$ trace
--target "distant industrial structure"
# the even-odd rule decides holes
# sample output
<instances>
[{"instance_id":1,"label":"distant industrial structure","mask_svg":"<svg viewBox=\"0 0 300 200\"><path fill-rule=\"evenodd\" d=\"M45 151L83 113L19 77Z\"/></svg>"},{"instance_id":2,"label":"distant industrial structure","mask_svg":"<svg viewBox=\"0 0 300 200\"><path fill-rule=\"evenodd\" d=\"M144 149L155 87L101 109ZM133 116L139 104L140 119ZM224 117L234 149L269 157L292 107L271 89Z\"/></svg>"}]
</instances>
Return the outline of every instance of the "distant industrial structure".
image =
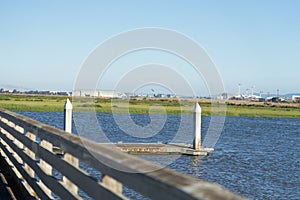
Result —
<instances>
[{"instance_id":1,"label":"distant industrial structure","mask_svg":"<svg viewBox=\"0 0 300 200\"><path fill-rule=\"evenodd\" d=\"M255 86L252 86L251 89L251 94L249 94L250 89L246 89L244 93L241 92L241 85L240 83L236 86L238 86L238 90L237 94L235 94L223 93L216 97L217 99L224 100L242 100L256 102L283 102L296 103L300 103L300 94L290 94L280 95L279 93L279 89L276 89L276 94L270 94L270 92L263 94L263 91L259 91L259 93L255 93L254 90Z\"/></svg>"},{"instance_id":2,"label":"distant industrial structure","mask_svg":"<svg viewBox=\"0 0 300 200\"><path fill-rule=\"evenodd\" d=\"M263 92L255 93L254 90L254 86L251 87L251 94L249 94L249 89L246 89L244 93L241 92L241 84L238 84L238 92L237 94L225 92L221 94L207 97L191 96L179 96L175 94L151 93L139 93L121 92L113 90L93 90L89 89L85 90L84 89L80 90L74 90L73 92L57 91L41 91L35 90L23 91L19 91L15 89L8 89L0 88L0 94L19 94L42 95L57 95L64 96L85 97L111 98L172 98L197 98L225 100L240 100L256 102L277 102L300 103L300 93L294 93L290 94L280 95L278 89L276 90L277 94L271 94L268 92L263 94Z\"/></svg>"},{"instance_id":3,"label":"distant industrial structure","mask_svg":"<svg viewBox=\"0 0 300 200\"><path fill-rule=\"evenodd\" d=\"M74 92L73 90L72 96L79 97L94 97L113 98L125 98L136 97L155 98L174 98L177 96L174 94L165 94L157 93L159 94L149 93L138 93L120 92L112 90L75 90Z\"/></svg>"},{"instance_id":4,"label":"distant industrial structure","mask_svg":"<svg viewBox=\"0 0 300 200\"><path fill-rule=\"evenodd\" d=\"M79 97L97 97L114 98L127 98L128 94L122 93L123 92L119 92L112 90L75 90L72 92L72 96Z\"/></svg>"}]
</instances>

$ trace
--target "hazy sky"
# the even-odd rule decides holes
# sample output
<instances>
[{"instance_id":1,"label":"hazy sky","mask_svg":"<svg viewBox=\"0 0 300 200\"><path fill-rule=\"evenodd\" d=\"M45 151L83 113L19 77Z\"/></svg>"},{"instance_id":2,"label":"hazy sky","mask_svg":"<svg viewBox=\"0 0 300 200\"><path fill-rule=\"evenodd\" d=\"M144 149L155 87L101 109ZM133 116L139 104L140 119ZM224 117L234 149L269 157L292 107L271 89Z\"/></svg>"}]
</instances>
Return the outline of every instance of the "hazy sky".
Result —
<instances>
[{"instance_id":1,"label":"hazy sky","mask_svg":"<svg viewBox=\"0 0 300 200\"><path fill-rule=\"evenodd\" d=\"M203 1L199 0L191 1L132 0L108 1L25 1L1 1L0 3L0 70L0 85L11 85L42 90L72 90L75 81L81 65L95 47L108 38L119 33L133 29L147 27L159 27L174 30L189 36L205 49L216 65L223 79L225 87L228 92L237 92L237 84L241 82L243 91L255 84L255 91L261 91L275 93L278 88L281 93L300 92L300 11L300 0L269 0Z\"/></svg>"}]
</instances>

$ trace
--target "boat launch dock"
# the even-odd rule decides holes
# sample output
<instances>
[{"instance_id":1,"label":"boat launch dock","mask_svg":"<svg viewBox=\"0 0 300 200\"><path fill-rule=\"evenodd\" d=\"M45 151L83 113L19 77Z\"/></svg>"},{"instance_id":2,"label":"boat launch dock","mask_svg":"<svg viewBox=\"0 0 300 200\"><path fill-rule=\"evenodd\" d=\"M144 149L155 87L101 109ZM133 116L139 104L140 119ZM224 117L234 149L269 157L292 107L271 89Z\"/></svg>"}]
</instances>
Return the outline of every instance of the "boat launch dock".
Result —
<instances>
[{"instance_id":1,"label":"boat launch dock","mask_svg":"<svg viewBox=\"0 0 300 200\"><path fill-rule=\"evenodd\" d=\"M116 143L118 144L114 144L115 148L122 151L122 152L126 152L130 154L141 154L162 155L168 155L172 154L181 155L202 156L207 156L209 153L214 151L214 149L212 148L200 148L199 150L195 150L191 144L175 143L166 144L158 143ZM111 144L106 144L109 145L113 145Z\"/></svg>"}]
</instances>

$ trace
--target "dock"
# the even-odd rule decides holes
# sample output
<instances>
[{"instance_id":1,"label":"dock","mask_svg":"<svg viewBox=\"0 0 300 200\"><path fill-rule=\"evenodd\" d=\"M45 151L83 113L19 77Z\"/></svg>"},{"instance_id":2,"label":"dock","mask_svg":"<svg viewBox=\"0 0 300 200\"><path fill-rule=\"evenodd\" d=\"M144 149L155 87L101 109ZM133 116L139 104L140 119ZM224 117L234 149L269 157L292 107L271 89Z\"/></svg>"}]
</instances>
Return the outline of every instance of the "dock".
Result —
<instances>
[{"instance_id":1,"label":"dock","mask_svg":"<svg viewBox=\"0 0 300 200\"><path fill-rule=\"evenodd\" d=\"M120 142L118 143L98 143L98 144L107 148L113 149L126 153L130 154L155 155L178 155L199 156L207 156L211 153L215 150L212 148L200 148L200 150L196 150L194 149L192 144L180 143L170 143L166 144L162 143L124 143ZM63 155L64 153L61 149L57 147L53 147L53 152L57 155Z\"/></svg>"},{"instance_id":2,"label":"dock","mask_svg":"<svg viewBox=\"0 0 300 200\"><path fill-rule=\"evenodd\" d=\"M198 150L194 149L192 144L178 143L171 143L167 144L159 143L117 143L115 144L104 144L102 145L113 147L123 152L125 152L131 154L140 154L161 155L180 155L201 156L205 156L210 155L208 154L214 151L214 149L212 148L201 148Z\"/></svg>"},{"instance_id":3,"label":"dock","mask_svg":"<svg viewBox=\"0 0 300 200\"><path fill-rule=\"evenodd\" d=\"M122 152L135 153L170 154L205 155L213 150L197 146L200 142L192 144L164 144L160 143L154 144L129 144L125 143L105 144L98 143L71 133L70 126L65 126L65 131L57 129L13 112L0 109L0 173L6 178L0 180L0 199L54 199L58 198L63 199L128 199L124 194L123 190L124 186L150 199L195 200L205 199L210 200L225 200L229 199L240 200L244 198L225 189L218 185L183 174L165 167L160 166L139 157L127 154ZM94 169L100 173L102 177L96 178L90 173L88 169ZM80 191L84 191L85 195L81 197ZM80 168L81 163L88 168ZM61 174L60 178L56 178L55 174ZM57 151L62 151L59 156ZM14 193L9 193L11 188ZM54 169L58 172L53 173Z\"/></svg>"}]
</instances>

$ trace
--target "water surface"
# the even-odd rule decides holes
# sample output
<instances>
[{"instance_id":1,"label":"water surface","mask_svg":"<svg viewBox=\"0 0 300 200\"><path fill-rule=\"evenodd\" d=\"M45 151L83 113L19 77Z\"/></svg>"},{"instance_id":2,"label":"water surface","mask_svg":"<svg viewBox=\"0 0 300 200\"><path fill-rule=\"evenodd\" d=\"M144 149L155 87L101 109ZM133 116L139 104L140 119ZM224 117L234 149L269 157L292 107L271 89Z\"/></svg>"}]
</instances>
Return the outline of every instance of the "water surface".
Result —
<instances>
[{"instance_id":1,"label":"water surface","mask_svg":"<svg viewBox=\"0 0 300 200\"><path fill-rule=\"evenodd\" d=\"M300 136L300 119L294 118L290 119L280 118L229 117L227 117L225 123L224 129L213 153L206 157L201 157L181 156L169 165L170 168L205 180L219 184L228 189L236 193L251 199L299 199L300 195ZM186 116L182 117L174 115L169 115L165 124L160 132L150 137L146 138L135 137L123 131L114 122L111 114L97 114L97 118L99 125L105 133L104 137L112 142L168 142L173 141L175 136L177 142L182 142L191 143L192 139L192 132L191 116ZM46 113L22 112L21 114L25 115L42 122L56 127L62 129L63 127L63 113ZM147 126L150 122L148 115L132 115L132 119L138 124L142 126ZM155 162L161 163L163 160L172 159L172 156L140 156ZM85 127L87 137L92 137L101 140L95 132L100 127ZM209 117L202 117L202 128L204 136L209 124ZM181 135L177 138L178 126L181 120L185 120L184 130ZM135 194L126 190L126 195L135 198ZM76 133L74 125L72 130Z\"/></svg>"}]
</instances>

